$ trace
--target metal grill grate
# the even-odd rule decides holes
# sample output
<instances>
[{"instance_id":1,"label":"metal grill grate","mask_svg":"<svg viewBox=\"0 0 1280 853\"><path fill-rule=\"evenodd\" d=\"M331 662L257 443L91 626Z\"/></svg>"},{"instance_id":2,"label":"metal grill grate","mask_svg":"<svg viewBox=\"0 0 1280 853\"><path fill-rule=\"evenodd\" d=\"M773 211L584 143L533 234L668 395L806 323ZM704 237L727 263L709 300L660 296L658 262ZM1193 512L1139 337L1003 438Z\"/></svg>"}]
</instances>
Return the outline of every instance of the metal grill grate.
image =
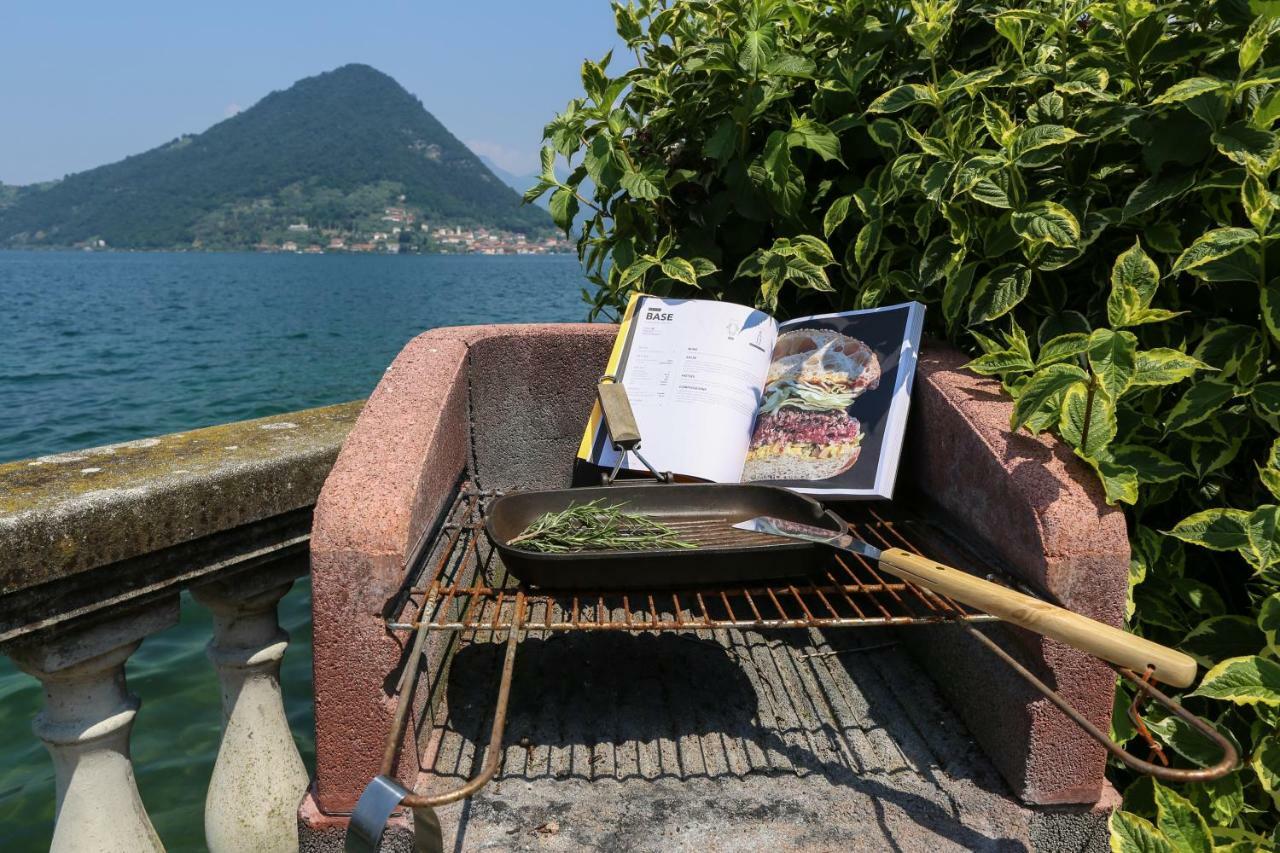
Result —
<instances>
[{"instance_id":1,"label":"metal grill grate","mask_svg":"<svg viewBox=\"0 0 1280 853\"><path fill-rule=\"evenodd\" d=\"M1036 676L971 624L996 618L904 581L886 579L869 560L834 556L819 575L798 583L755 584L703 590L600 591L559 594L527 589L509 577L482 530L487 501L494 496L464 483L441 528L428 534L409 566L409 584L393 606L393 612L415 614L409 621L387 621L390 631L414 633L397 689L395 716L385 744L380 775L371 786L388 785L398 803L411 808L432 808L471 796L496 775L500 764L515 658L521 637L540 632L607 630L640 632L726 629L829 628L958 622L1117 758L1133 769L1167 781L1199 781L1222 777L1236 763L1236 751L1217 731L1154 688L1148 679L1124 668L1115 669L1140 692L1192 726L1221 749L1222 759L1212 767L1193 769L1161 767L1127 753ZM484 636L506 644L484 765L472 781L445 793L431 796L407 791L391 781L417 686L426 638L433 632L463 634L464 642ZM899 547L918 554L917 541L945 551L949 562L959 568L990 564L938 528L919 518L889 518L866 504L855 507L849 533L882 547ZM376 840L380 826L361 829ZM987 578L1010 585L1009 578L988 574ZM1136 697L1129 713L1138 722Z\"/></svg>"},{"instance_id":2,"label":"metal grill grate","mask_svg":"<svg viewBox=\"0 0 1280 853\"><path fill-rule=\"evenodd\" d=\"M798 581L713 588L616 592L606 590L553 593L525 588L509 577L483 531L484 509L492 495L464 485L450 510L434 547L416 564L408 593L415 615L410 621L388 621L393 631L504 631L519 623L525 630L544 631L616 630L635 631L772 628L839 628L930 623L955 620L992 621L996 618L878 571L874 563L861 558L834 556L820 574ZM850 524L850 533L882 548L898 547L920 554L915 542L924 535L940 533L921 520L891 520L867 505Z\"/></svg>"}]
</instances>

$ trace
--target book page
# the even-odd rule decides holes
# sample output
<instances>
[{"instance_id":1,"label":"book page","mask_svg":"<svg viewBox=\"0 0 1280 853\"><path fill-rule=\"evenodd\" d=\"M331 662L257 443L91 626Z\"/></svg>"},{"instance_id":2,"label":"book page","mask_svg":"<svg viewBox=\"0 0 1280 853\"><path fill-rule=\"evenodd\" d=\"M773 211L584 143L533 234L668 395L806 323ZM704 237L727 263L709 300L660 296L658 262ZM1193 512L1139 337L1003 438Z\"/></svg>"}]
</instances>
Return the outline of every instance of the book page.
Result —
<instances>
[{"instance_id":1,"label":"book page","mask_svg":"<svg viewBox=\"0 0 1280 853\"><path fill-rule=\"evenodd\" d=\"M734 303L640 296L629 306L611 366L615 376L625 385L642 438L640 451L656 469L715 482L739 482L777 331L776 322L765 313ZM594 431L587 459L611 469L619 455L607 440L603 426L593 413ZM643 464L630 453L623 468L645 472Z\"/></svg>"},{"instance_id":2,"label":"book page","mask_svg":"<svg viewBox=\"0 0 1280 853\"><path fill-rule=\"evenodd\" d=\"M924 305L913 302L872 309L798 318L781 323L742 477L743 481L764 481L802 492L830 497L891 498L903 440L924 315Z\"/></svg>"}]
</instances>

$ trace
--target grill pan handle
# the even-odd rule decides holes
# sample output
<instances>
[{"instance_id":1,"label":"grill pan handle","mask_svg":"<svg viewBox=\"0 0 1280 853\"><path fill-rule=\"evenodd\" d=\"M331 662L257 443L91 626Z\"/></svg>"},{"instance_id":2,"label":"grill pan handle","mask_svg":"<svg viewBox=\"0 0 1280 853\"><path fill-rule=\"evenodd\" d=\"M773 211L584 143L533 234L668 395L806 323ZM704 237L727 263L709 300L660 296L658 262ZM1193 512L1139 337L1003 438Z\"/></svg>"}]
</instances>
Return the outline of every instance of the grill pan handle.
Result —
<instances>
[{"instance_id":1,"label":"grill pan handle","mask_svg":"<svg viewBox=\"0 0 1280 853\"><path fill-rule=\"evenodd\" d=\"M604 374L597 383L597 396L603 417L604 426L614 448L620 455L612 470L602 477L604 485L612 485L628 453L634 454L646 467L658 482L671 482L673 478L672 472L659 472L640 452L641 435L625 387L613 374Z\"/></svg>"}]
</instances>

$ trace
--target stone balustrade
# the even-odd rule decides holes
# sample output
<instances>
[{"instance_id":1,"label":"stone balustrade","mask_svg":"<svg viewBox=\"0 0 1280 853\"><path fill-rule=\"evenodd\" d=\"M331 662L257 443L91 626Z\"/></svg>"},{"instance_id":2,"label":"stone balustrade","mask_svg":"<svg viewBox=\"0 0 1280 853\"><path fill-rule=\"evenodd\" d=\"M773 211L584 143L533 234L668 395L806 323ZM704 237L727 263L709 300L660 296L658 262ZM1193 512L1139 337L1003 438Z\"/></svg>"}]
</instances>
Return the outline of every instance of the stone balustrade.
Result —
<instances>
[{"instance_id":1,"label":"stone balustrade","mask_svg":"<svg viewBox=\"0 0 1280 853\"><path fill-rule=\"evenodd\" d=\"M135 785L128 741L140 700L126 687L125 662L147 637L177 623L179 594L184 588L213 613L214 631L207 651L222 688L223 736L205 802L205 835L210 850L296 851L296 812L307 786L307 774L288 727L278 675L288 636L279 626L275 607L297 577L307 574L312 505L362 404L357 402L0 465L0 651L44 685L45 705L32 724L54 762L57 804L52 851L142 851L163 849Z\"/></svg>"}]
</instances>

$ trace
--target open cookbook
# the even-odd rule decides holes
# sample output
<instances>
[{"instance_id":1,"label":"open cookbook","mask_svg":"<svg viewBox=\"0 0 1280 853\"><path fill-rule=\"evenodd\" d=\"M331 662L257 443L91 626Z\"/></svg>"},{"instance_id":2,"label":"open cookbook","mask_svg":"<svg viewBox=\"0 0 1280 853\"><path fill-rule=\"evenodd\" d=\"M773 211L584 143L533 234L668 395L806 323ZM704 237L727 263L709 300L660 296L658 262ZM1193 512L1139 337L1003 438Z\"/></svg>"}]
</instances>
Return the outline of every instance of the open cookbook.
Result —
<instances>
[{"instance_id":1,"label":"open cookbook","mask_svg":"<svg viewBox=\"0 0 1280 853\"><path fill-rule=\"evenodd\" d=\"M720 301L661 298L637 293L627 307L605 372L626 387L642 440L640 451L657 469L694 479L729 483L761 481L827 497L886 498L892 497L924 316L924 306L914 302L871 309L797 318L781 323L757 309ZM611 445L598 402L589 420L577 455L582 462L610 470L621 454ZM623 471L648 471L632 453L623 462Z\"/></svg>"}]
</instances>

